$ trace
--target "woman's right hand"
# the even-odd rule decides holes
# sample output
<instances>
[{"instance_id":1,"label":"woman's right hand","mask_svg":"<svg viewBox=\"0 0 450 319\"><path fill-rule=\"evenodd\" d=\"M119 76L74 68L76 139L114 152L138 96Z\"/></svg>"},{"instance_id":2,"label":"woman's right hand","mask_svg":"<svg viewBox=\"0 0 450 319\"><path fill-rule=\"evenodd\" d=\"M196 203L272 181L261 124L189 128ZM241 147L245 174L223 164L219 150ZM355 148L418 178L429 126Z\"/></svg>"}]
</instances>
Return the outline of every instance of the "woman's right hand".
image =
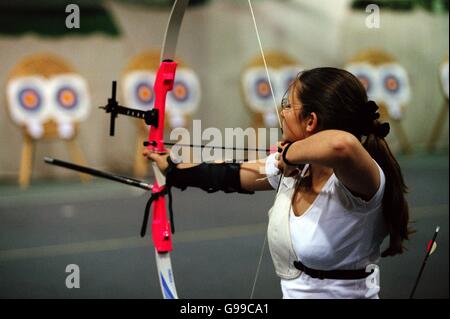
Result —
<instances>
[{"instance_id":1,"label":"woman's right hand","mask_svg":"<svg viewBox=\"0 0 450 319\"><path fill-rule=\"evenodd\" d=\"M169 165L167 161L168 156L170 156L168 152L163 154L147 149L145 149L143 153L143 156L152 161L155 162L161 172L165 175L166 175L166 171Z\"/></svg>"}]
</instances>

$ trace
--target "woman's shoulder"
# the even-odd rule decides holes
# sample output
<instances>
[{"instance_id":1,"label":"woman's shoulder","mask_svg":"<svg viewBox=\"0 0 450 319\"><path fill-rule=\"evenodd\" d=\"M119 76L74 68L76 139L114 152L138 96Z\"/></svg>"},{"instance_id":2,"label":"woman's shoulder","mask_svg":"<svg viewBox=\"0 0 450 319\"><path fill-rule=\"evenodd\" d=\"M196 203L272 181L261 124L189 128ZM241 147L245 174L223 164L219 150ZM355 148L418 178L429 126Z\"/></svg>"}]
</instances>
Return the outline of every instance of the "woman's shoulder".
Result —
<instances>
[{"instance_id":1,"label":"woman's shoulder","mask_svg":"<svg viewBox=\"0 0 450 319\"><path fill-rule=\"evenodd\" d=\"M385 175L380 165L374 160L373 161L376 165L378 169L379 175L379 185L374 195L369 198L362 196L356 192L351 190L334 174L332 176L332 182L334 191L338 193L342 196L354 206L366 209L372 207L381 205L382 200L383 198L386 180Z\"/></svg>"}]
</instances>

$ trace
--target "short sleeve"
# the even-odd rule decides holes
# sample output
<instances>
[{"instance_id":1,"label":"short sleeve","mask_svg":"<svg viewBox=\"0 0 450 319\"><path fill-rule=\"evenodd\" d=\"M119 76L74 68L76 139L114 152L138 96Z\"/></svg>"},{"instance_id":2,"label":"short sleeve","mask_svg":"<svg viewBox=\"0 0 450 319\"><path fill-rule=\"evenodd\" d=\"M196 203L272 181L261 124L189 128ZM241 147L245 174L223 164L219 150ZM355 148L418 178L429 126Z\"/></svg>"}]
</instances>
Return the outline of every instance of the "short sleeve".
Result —
<instances>
[{"instance_id":1,"label":"short sleeve","mask_svg":"<svg viewBox=\"0 0 450 319\"><path fill-rule=\"evenodd\" d=\"M370 200L366 201L361 198L356 196L336 177L336 191L341 194L341 198L345 198L350 203L346 203L356 208L364 208L365 210L368 208L373 208L377 207L381 205L384 193L385 185L385 176L383 171L376 161L374 160L379 170L380 184L378 190Z\"/></svg>"}]
</instances>

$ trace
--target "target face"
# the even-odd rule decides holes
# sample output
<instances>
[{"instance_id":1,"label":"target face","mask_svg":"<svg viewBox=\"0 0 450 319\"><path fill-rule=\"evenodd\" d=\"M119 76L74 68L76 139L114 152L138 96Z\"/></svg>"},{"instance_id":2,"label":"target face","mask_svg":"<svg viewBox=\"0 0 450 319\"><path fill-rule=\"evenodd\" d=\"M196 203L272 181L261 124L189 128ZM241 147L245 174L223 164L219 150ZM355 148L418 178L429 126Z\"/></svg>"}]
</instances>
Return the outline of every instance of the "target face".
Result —
<instances>
[{"instance_id":1,"label":"target face","mask_svg":"<svg viewBox=\"0 0 450 319\"><path fill-rule=\"evenodd\" d=\"M7 95L9 112L13 120L16 124L23 125L28 128L28 133L35 138L40 138L44 133L44 124L53 119L58 125L58 130L63 126L70 129L74 122L80 121L86 118L89 112L90 106L90 101L86 83L80 75L69 73L71 74L62 74L49 79L39 76L19 77L8 82L7 87Z\"/></svg>"},{"instance_id":2,"label":"target face","mask_svg":"<svg viewBox=\"0 0 450 319\"><path fill-rule=\"evenodd\" d=\"M123 81L124 85L122 86L125 105L131 108L140 110L145 111L152 109L154 104L155 96L153 87L156 74L151 71L134 71L126 74Z\"/></svg>"},{"instance_id":3,"label":"target face","mask_svg":"<svg viewBox=\"0 0 450 319\"><path fill-rule=\"evenodd\" d=\"M270 87L266 71L263 67L255 67L247 70L243 75L241 79L243 88L243 92L246 103L253 111L263 113L274 112L274 104ZM270 68L269 73L271 77L273 92L276 102L277 100L280 104L283 97L292 85L296 81L299 74L304 68L300 65L289 65L276 69Z\"/></svg>"},{"instance_id":4,"label":"target face","mask_svg":"<svg viewBox=\"0 0 450 319\"><path fill-rule=\"evenodd\" d=\"M9 113L14 122L19 125L27 125L30 121L34 121L36 123L43 123L51 117L51 110L48 104L48 92L47 81L45 78L38 76L30 76L26 77L19 77L9 81L7 84L7 104Z\"/></svg>"},{"instance_id":5,"label":"target face","mask_svg":"<svg viewBox=\"0 0 450 319\"><path fill-rule=\"evenodd\" d=\"M354 63L346 66L346 69L357 77L366 89L367 93L369 99L385 105L391 118L396 119L402 119L402 107L406 105L410 99L410 89L408 77L406 70L400 65L395 63L385 64L379 66L375 66L368 63Z\"/></svg>"},{"instance_id":6,"label":"target face","mask_svg":"<svg viewBox=\"0 0 450 319\"><path fill-rule=\"evenodd\" d=\"M383 97L383 101L387 103L391 101L399 105L404 104L409 102L410 98L410 87L409 82L408 75L406 71L401 65L397 64L387 64L381 66L379 70Z\"/></svg>"},{"instance_id":7,"label":"target face","mask_svg":"<svg viewBox=\"0 0 450 319\"><path fill-rule=\"evenodd\" d=\"M269 110L273 109L273 104L272 95L269 82L267 76L265 69L261 67L249 68L251 69L246 70L241 79L243 88L244 97L248 106L254 111L263 113ZM275 80L276 76L276 71L273 69L269 69L269 73L272 77L272 80ZM278 92L277 88L274 84L273 89L275 94Z\"/></svg>"},{"instance_id":8,"label":"target face","mask_svg":"<svg viewBox=\"0 0 450 319\"><path fill-rule=\"evenodd\" d=\"M50 99L50 104L52 109L52 113L58 123L69 123L82 121L87 118L90 110L90 98L86 82L80 75L72 73L65 74L61 74L52 78L48 82L48 87Z\"/></svg>"},{"instance_id":9,"label":"target face","mask_svg":"<svg viewBox=\"0 0 450 319\"><path fill-rule=\"evenodd\" d=\"M139 82L141 83L137 83L136 88L135 97L138 102L142 105L146 105L150 108L154 107L153 106L154 100L154 96L153 89L150 84L149 82Z\"/></svg>"}]
</instances>

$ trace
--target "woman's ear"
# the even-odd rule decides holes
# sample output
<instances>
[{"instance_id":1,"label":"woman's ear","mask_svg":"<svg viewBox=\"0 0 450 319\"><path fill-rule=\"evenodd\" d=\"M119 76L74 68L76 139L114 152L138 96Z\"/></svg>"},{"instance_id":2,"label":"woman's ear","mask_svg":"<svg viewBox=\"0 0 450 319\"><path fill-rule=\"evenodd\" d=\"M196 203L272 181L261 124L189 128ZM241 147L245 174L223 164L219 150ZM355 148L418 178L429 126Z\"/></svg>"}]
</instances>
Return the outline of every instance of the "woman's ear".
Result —
<instances>
[{"instance_id":1,"label":"woman's ear","mask_svg":"<svg viewBox=\"0 0 450 319\"><path fill-rule=\"evenodd\" d=\"M306 131L311 134L315 132L317 130L318 122L317 114L315 112L311 112L313 113L310 113L307 120Z\"/></svg>"}]
</instances>

